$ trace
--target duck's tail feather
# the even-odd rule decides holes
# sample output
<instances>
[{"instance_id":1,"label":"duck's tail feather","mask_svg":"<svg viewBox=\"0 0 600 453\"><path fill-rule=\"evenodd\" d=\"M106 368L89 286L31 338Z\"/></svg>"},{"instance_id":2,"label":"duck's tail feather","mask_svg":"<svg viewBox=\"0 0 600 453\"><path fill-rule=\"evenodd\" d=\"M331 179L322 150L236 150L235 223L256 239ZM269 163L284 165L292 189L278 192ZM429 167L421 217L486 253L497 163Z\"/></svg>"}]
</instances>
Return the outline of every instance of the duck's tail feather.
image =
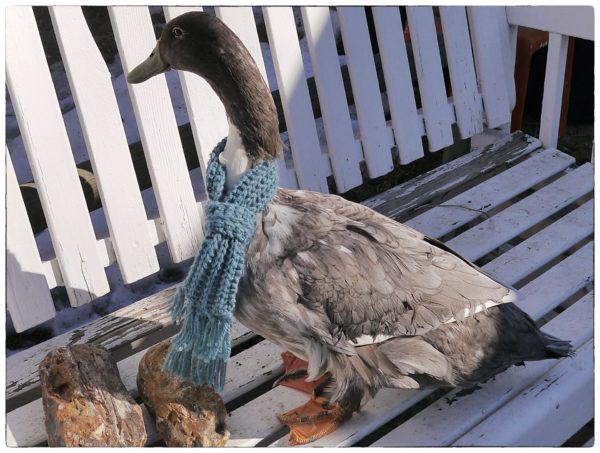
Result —
<instances>
[{"instance_id":1,"label":"duck's tail feather","mask_svg":"<svg viewBox=\"0 0 600 453\"><path fill-rule=\"evenodd\" d=\"M571 357L575 355L575 351L570 341L566 340L562 340L547 333L542 333L547 342L546 347L547 354L547 358L552 358Z\"/></svg>"}]
</instances>

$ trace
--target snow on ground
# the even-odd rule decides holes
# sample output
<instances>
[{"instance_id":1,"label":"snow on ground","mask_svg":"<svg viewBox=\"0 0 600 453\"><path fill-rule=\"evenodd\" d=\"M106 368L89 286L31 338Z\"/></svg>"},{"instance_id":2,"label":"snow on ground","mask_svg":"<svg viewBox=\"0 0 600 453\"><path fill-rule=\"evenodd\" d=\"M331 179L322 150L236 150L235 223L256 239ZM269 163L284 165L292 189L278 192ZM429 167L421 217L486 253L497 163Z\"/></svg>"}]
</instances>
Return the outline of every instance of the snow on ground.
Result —
<instances>
[{"instance_id":1,"label":"snow on ground","mask_svg":"<svg viewBox=\"0 0 600 453\"><path fill-rule=\"evenodd\" d=\"M182 280L192 261L173 265L167 247L164 242L155 248L161 265L161 271L133 284L124 285L116 263L106 269L111 289L110 293L89 304L76 308L70 307L64 288L54 288L52 292L58 314L54 319L32 330L44 330L51 336L59 335L164 289ZM60 62L51 65L50 70L56 89L59 103L76 164L89 160L82 131L78 121L77 111L71 95L64 68ZM6 125L6 141L17 176L18 182L22 184L33 180L26 154L10 99L7 92ZM128 143L134 143L140 139L121 64L118 55L109 67ZM166 76L178 126L189 122L179 77L176 71L169 71ZM36 242L43 260L53 259L54 253L50 236L47 230L36 235ZM268 44L262 41L261 46L266 66L268 80L271 90L277 90L277 81ZM95 232L98 238L108 236L108 229L102 208L90 213ZM158 218L158 209L152 188L141 192L148 218ZM197 200L204 199L203 183L199 168L190 173ZM306 77L311 77L313 73L306 39L302 37L300 44L305 67ZM321 144L325 144L324 129L321 121L317 120L317 128ZM7 349L9 355L19 351L18 346L13 349ZM333 22L338 33L337 18L334 13ZM12 331L10 319L7 315L8 331ZM291 158L288 147L286 158L288 165ZM282 138L287 142L287 134L282 134ZM257 20L261 19L259 9ZM30 345L23 343L22 348ZM294 13L299 14L296 7Z\"/></svg>"}]
</instances>

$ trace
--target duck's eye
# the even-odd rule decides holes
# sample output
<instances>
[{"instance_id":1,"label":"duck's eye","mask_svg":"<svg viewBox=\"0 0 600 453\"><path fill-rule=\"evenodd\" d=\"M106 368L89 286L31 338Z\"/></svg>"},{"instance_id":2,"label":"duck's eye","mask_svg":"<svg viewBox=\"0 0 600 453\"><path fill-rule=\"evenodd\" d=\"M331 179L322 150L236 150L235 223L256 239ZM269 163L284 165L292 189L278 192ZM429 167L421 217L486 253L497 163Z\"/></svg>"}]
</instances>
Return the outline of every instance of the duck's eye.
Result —
<instances>
[{"instance_id":1,"label":"duck's eye","mask_svg":"<svg viewBox=\"0 0 600 453\"><path fill-rule=\"evenodd\" d=\"M174 27L172 30L172 32L173 36L177 38L181 38L183 34L183 30L179 27Z\"/></svg>"}]
</instances>

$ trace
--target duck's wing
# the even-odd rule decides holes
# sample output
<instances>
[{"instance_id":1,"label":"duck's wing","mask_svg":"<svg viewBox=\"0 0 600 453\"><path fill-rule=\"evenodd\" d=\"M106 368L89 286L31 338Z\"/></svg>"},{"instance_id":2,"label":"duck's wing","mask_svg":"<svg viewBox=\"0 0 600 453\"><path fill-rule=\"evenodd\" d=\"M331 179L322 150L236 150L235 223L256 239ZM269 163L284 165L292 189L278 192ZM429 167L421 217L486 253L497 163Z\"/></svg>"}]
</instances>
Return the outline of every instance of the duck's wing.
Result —
<instances>
[{"instance_id":1,"label":"duck's wing","mask_svg":"<svg viewBox=\"0 0 600 453\"><path fill-rule=\"evenodd\" d=\"M289 233L285 255L299 276L300 288L299 302L310 308L322 310L330 321L333 340L349 341L356 344L378 342L393 336L422 334L442 324L463 319L491 306L514 301L517 293L482 272L473 265L440 243L361 205L346 201L340 197L300 191L289 191L277 201L296 213L285 226Z\"/></svg>"}]
</instances>

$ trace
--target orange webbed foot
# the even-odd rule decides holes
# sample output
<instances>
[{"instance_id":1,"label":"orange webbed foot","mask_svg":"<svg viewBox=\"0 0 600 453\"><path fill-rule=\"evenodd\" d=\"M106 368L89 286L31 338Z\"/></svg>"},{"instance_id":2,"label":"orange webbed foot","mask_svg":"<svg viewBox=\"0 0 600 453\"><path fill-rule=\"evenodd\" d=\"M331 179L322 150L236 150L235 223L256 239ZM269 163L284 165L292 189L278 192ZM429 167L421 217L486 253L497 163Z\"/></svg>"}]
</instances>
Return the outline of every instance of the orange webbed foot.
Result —
<instances>
[{"instance_id":1,"label":"orange webbed foot","mask_svg":"<svg viewBox=\"0 0 600 453\"><path fill-rule=\"evenodd\" d=\"M314 397L306 403L284 414L278 415L280 422L290 427L289 445L302 445L316 440L336 430L342 422L348 418L348 414L336 403L329 403L329 401L321 397Z\"/></svg>"}]
</instances>

